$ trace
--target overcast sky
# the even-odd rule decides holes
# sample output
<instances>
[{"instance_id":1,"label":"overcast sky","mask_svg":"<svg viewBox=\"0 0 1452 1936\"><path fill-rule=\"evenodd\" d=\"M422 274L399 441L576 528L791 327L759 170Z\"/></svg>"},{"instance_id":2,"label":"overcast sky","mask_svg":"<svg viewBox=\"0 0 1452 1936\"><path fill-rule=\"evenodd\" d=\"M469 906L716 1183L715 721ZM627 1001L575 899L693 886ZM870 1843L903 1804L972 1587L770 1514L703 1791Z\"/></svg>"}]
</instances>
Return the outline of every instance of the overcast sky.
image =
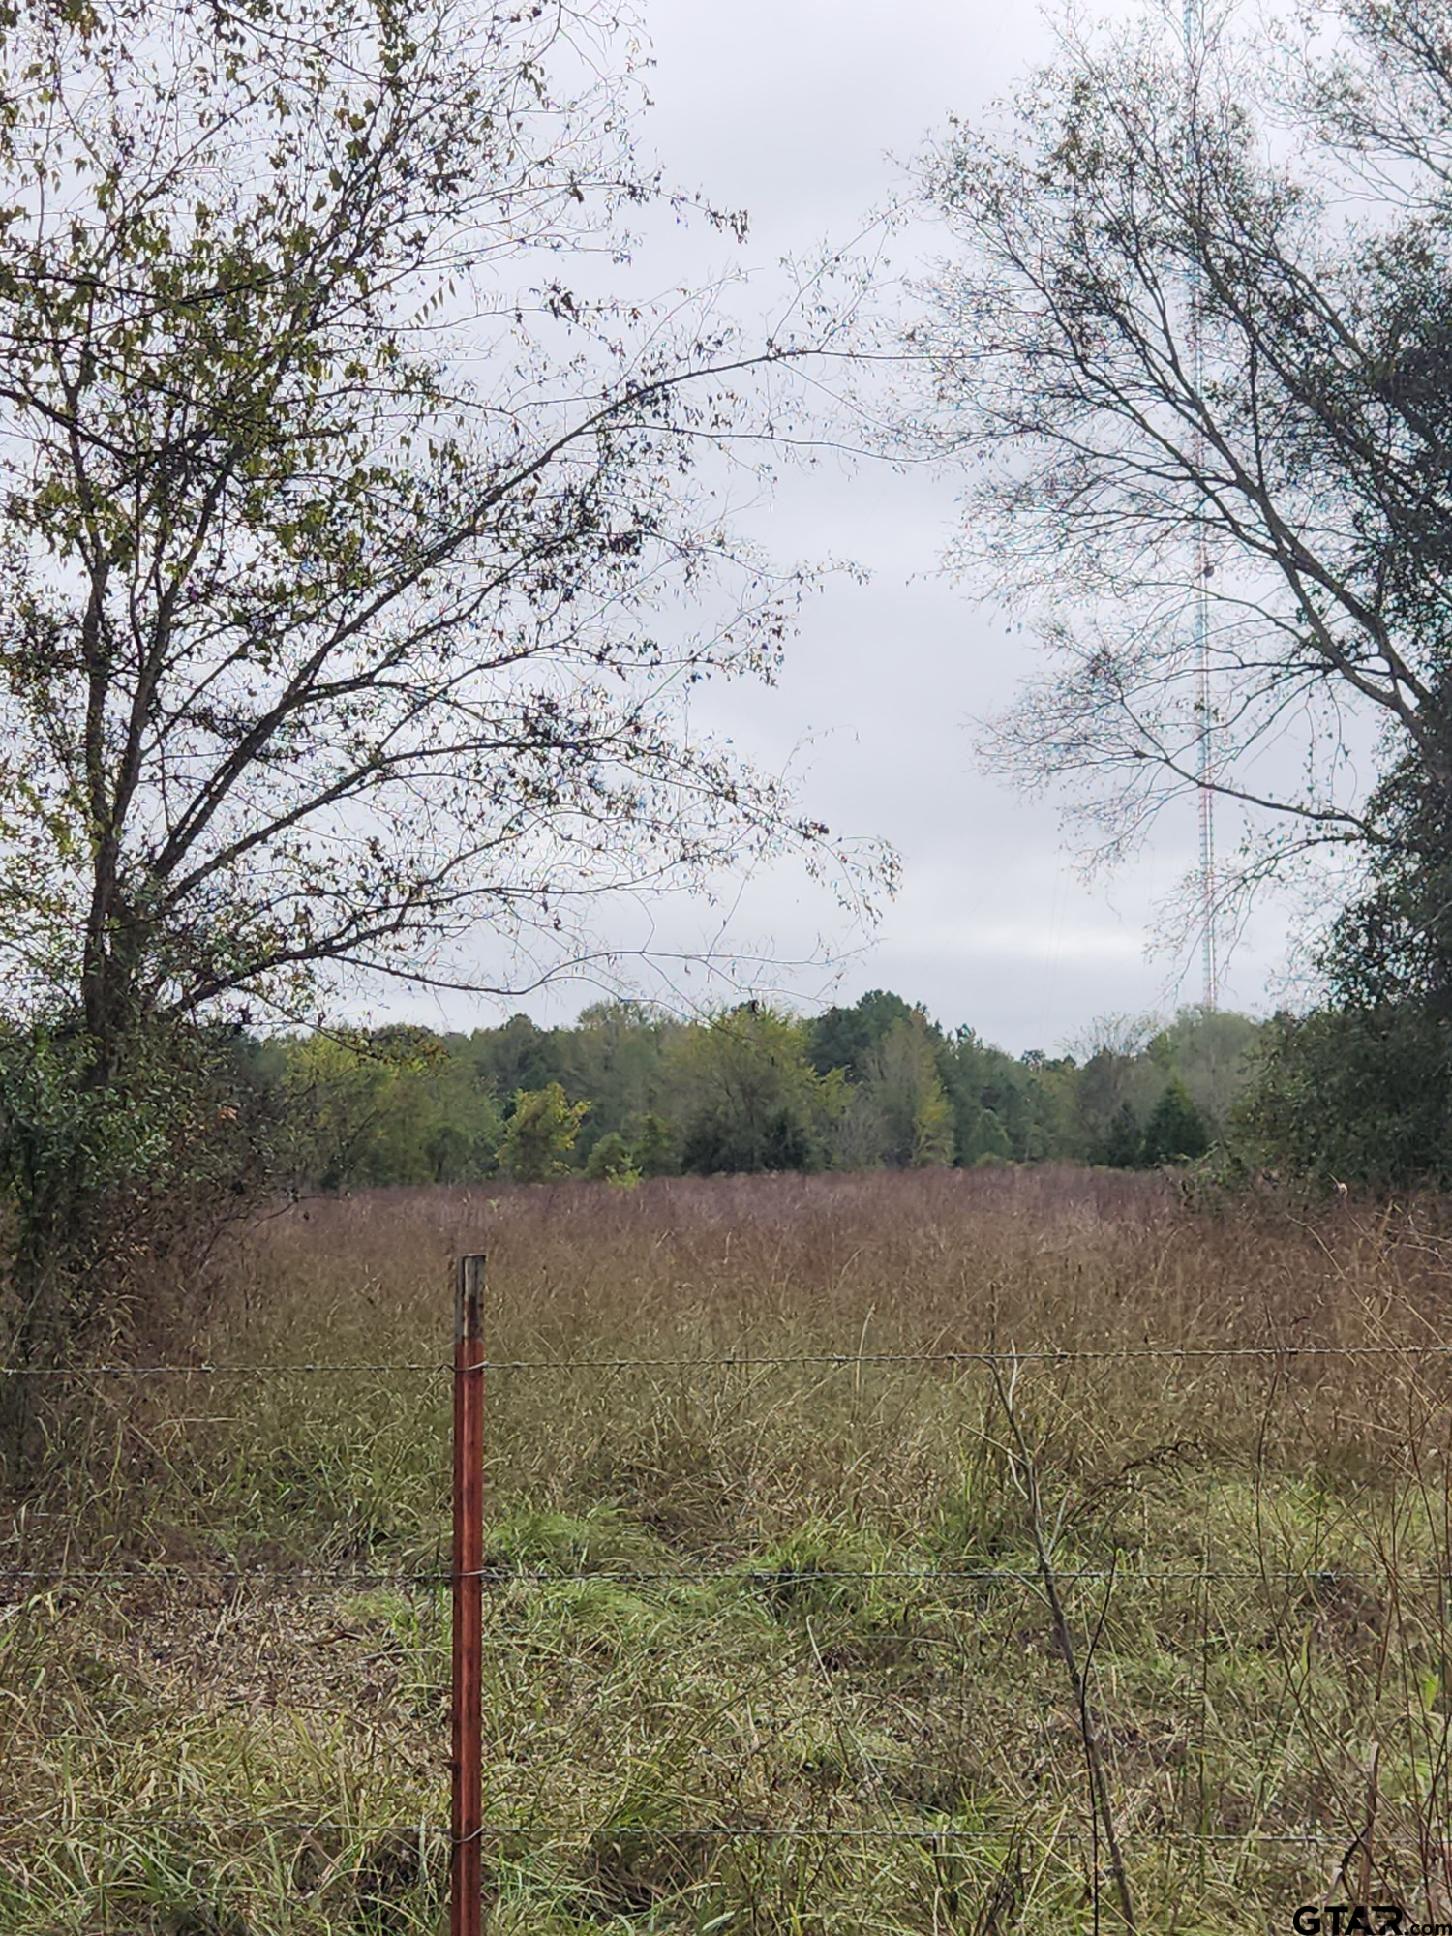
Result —
<instances>
[{"instance_id":1,"label":"overcast sky","mask_svg":"<svg viewBox=\"0 0 1452 1936\"><path fill-rule=\"evenodd\" d=\"M850 554L872 574L867 585L836 583L808 608L784 678L774 691L737 689L708 703L744 753L775 767L806 740L804 802L836 828L886 837L900 854L904 879L869 948L841 965L835 1000L885 985L1013 1050L1066 1043L1103 1013L1165 1009L1199 996L1199 959L1147 953L1157 903L1194 861L1193 806L1163 820L1143 854L1110 877L1084 883L1062 838L1053 801L1026 798L975 767L971 719L998 709L1032 666L1035 645L942 576L938 563L954 519L953 484L921 474L903 478L876 468L850 476L831 466L790 482L771 518L773 548L788 555ZM807 253L825 235L847 241L863 212L902 190L905 163L951 112L975 117L1050 45L1047 26L1033 7L996 0L733 0L648 0L656 62L649 133L669 176L753 217L741 261L759 269L764 293L780 256ZM810 952L819 933L831 948L857 945L787 870L751 884L737 915L736 933L788 960ZM1226 1004L1262 1010L1282 977L1284 924L1272 911L1260 915L1230 962L1222 993ZM655 933L667 946L692 945L710 924L697 908L661 911ZM575 987L524 1004L542 1020L565 1020L592 992ZM804 997L824 991L825 977L806 975L796 983ZM446 1015L453 1024L494 1019L471 1008ZM718 265L727 268L729 244L715 240Z\"/></svg>"}]
</instances>

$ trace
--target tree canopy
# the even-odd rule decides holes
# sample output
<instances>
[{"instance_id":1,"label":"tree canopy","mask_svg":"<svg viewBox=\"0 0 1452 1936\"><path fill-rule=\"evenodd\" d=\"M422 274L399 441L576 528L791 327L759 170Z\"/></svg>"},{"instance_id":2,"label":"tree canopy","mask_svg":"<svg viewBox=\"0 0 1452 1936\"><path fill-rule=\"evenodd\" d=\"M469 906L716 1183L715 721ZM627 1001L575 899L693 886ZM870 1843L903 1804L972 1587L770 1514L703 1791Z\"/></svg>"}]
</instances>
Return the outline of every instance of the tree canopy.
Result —
<instances>
[{"instance_id":1,"label":"tree canopy","mask_svg":"<svg viewBox=\"0 0 1452 1936\"><path fill-rule=\"evenodd\" d=\"M578 1173L619 1182L679 1173L891 1168L1055 1160L1134 1166L1186 1161L1225 1134L1258 1069L1258 1026L1244 1019L1187 1009L1164 1029L1104 1030L1118 1047L1097 1047L1087 1058L1008 1055L968 1029L946 1030L908 1000L876 991L828 1013L830 1029L846 1048L891 1015L859 1066L815 1067L823 1020L747 1003L690 1022L621 1002L587 1012L575 1026L544 1029L518 1014L497 1027L447 1037L393 1030L322 1042L288 1034L238 1048L237 1080L249 1069L264 1095L282 1092L276 1113L288 1123L289 1179L299 1189L480 1178L496 1174L536 1182ZM1232 1033L1242 1049L1233 1066L1223 1054ZM1217 1069L1213 1098L1203 1084L1206 1067Z\"/></svg>"}]
</instances>

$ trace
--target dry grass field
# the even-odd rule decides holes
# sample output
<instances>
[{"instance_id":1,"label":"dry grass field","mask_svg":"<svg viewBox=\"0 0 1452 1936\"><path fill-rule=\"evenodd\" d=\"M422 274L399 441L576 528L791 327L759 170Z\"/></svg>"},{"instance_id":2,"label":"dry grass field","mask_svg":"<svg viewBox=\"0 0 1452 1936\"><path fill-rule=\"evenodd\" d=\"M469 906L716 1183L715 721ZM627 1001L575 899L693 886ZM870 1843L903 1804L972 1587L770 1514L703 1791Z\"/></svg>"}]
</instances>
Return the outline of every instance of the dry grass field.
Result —
<instances>
[{"instance_id":1,"label":"dry grass field","mask_svg":"<svg viewBox=\"0 0 1452 1936\"><path fill-rule=\"evenodd\" d=\"M1435 1206L1305 1212L1259 1203L1193 1211L1161 1180L1084 1171L984 1171L401 1193L301 1206L259 1225L225 1259L226 1294L185 1359L272 1370L97 1378L46 1498L0 1527L0 1929L15 1936L266 1936L439 1931L444 1901L447 1807L448 1258L478 1248L490 1257L488 1482L486 1867L493 1929L503 1933L1115 1931L1204 1936L1289 1929L1297 1904L1368 1899L1452 1919L1449 1835L1449 1248ZM1103 1772L1096 1804L1085 1731Z\"/></svg>"}]
</instances>

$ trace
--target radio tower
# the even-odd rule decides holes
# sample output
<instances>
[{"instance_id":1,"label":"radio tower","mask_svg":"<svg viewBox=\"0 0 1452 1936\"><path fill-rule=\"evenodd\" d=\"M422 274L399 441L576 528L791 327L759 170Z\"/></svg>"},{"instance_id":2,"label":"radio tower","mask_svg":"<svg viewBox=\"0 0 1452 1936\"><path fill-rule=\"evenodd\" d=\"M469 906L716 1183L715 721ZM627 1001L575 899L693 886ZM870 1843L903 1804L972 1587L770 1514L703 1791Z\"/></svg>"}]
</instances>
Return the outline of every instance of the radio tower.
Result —
<instances>
[{"instance_id":1,"label":"radio tower","mask_svg":"<svg viewBox=\"0 0 1452 1936\"><path fill-rule=\"evenodd\" d=\"M1192 564L1192 618L1195 670L1199 863L1197 883L1202 946L1203 1006L1210 1011L1218 1006L1219 963L1217 953L1211 671L1209 635L1209 552L1204 516L1196 517ZM1203 0L1184 0L1187 123L1191 142L1204 29ZM1187 288L1191 381L1197 398L1203 393L1204 353L1200 269L1192 255ZM1204 435L1197 427L1192 438L1191 454L1197 477L1203 474L1206 455Z\"/></svg>"}]
</instances>

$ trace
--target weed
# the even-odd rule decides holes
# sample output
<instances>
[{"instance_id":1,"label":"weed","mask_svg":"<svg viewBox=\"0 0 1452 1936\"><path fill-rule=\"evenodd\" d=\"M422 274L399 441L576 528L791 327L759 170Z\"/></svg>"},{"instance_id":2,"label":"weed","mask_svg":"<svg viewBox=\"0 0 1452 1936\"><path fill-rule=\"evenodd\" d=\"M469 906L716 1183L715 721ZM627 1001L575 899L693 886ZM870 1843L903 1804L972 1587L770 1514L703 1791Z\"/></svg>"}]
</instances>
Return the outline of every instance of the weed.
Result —
<instances>
[{"instance_id":1,"label":"weed","mask_svg":"<svg viewBox=\"0 0 1452 1936\"><path fill-rule=\"evenodd\" d=\"M1097 1909L1082 1731L1038 1557L1041 1543L1095 1722L1103 1784L1140 1930L1151 1936L1274 1926L1329 1885L1346 1849L1367 1850L1380 1899L1445 1904L1449 1644L1441 1580L1452 1568L1446 1360L1408 1348L1448 1337L1448 1251L1428 1205L1374 1218L1337 1204L1314 1226L1263 1205L1235 1219L1189 1212L1153 1179L1050 1170L934 1173L379 1193L266 1220L230 1256L237 1290L193 1348L198 1364L410 1363L421 1370L96 1382L40 1496L0 1523L5 1567L121 1577L0 1585L0 1931L17 1936L437 1936L447 1876L448 1255L479 1248L490 1254L485 1667L487 1886L499 1936L737 1932L902 1936L1090 1930ZM1013 1354L1014 1445L983 1363L894 1359L992 1346Z\"/></svg>"}]
</instances>

